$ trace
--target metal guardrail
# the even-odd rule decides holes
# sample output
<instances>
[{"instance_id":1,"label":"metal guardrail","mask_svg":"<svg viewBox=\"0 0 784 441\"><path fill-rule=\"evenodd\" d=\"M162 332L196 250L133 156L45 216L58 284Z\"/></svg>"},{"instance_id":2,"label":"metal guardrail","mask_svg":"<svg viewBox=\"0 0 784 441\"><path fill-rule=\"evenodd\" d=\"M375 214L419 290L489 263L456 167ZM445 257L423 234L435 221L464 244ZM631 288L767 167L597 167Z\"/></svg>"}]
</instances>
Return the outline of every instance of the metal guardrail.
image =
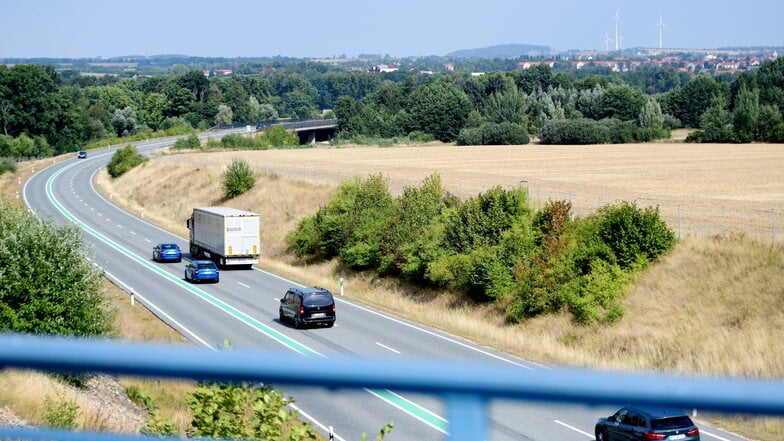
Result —
<instances>
[{"instance_id":1,"label":"metal guardrail","mask_svg":"<svg viewBox=\"0 0 784 441\"><path fill-rule=\"evenodd\" d=\"M316 360L289 353L241 351L218 352L179 346L130 343L112 341L14 335L0 335L0 368L28 368L50 371L103 372L112 374L205 380L262 382L277 385L301 385L332 389L383 388L434 394L444 399L449 425L449 441L473 441L487 439L487 403L493 399L501 398L534 402L600 404L632 403L747 414L784 415L784 381L768 381L744 379L628 374L579 370L548 370L524 371L513 366L460 363L427 359L374 359L340 356L330 357L330 369L324 369L323 359ZM117 441L143 438L102 433L37 430L0 427L0 438L90 441L96 439Z\"/></svg>"}]
</instances>

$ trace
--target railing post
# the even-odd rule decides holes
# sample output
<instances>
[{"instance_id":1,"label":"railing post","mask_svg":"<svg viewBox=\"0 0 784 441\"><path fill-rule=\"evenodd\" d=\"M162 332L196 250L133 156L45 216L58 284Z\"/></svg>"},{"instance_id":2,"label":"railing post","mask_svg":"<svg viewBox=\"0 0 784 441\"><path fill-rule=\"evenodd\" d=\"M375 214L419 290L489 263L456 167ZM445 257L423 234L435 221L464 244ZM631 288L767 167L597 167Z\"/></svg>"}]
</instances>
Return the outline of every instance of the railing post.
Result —
<instances>
[{"instance_id":1,"label":"railing post","mask_svg":"<svg viewBox=\"0 0 784 441\"><path fill-rule=\"evenodd\" d=\"M486 407L485 399L477 395L464 394L458 393L445 394L444 398L447 408L447 418L449 422L449 432L448 439L451 441L480 441L487 440L486 419Z\"/></svg>"}]
</instances>

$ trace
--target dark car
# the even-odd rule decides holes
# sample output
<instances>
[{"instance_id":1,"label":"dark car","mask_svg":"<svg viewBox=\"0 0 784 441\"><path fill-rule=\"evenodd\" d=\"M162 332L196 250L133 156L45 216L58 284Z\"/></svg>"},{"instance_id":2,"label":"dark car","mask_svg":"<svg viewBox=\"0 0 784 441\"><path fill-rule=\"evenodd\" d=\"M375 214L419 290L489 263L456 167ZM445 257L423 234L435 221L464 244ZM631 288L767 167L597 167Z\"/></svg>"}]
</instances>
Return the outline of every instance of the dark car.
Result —
<instances>
[{"instance_id":1,"label":"dark car","mask_svg":"<svg viewBox=\"0 0 784 441\"><path fill-rule=\"evenodd\" d=\"M288 289L284 296L280 301L279 314L281 322L291 321L297 329L309 325L325 325L330 328L334 325L336 318L336 311L334 299L332 293L326 289L315 287L317 288L292 288Z\"/></svg>"},{"instance_id":2,"label":"dark car","mask_svg":"<svg viewBox=\"0 0 784 441\"><path fill-rule=\"evenodd\" d=\"M595 428L596 441L640 440L693 441L700 441L700 431L685 412L678 409L653 407L625 406L613 415L606 418L600 418L597 422Z\"/></svg>"},{"instance_id":3,"label":"dark car","mask_svg":"<svg viewBox=\"0 0 784 441\"><path fill-rule=\"evenodd\" d=\"M219 282L219 271L215 263L209 260L194 260L186 264L184 275L186 281L198 282L207 281Z\"/></svg>"},{"instance_id":4,"label":"dark car","mask_svg":"<svg viewBox=\"0 0 784 441\"><path fill-rule=\"evenodd\" d=\"M87 158L87 152L85 151L80 151L77 153L77 157L80 159L84 159Z\"/></svg>"},{"instance_id":5,"label":"dark car","mask_svg":"<svg viewBox=\"0 0 784 441\"><path fill-rule=\"evenodd\" d=\"M159 243L153 248L152 257L153 261L172 261L181 262L182 258L182 254L180 249L178 245L173 243Z\"/></svg>"}]
</instances>

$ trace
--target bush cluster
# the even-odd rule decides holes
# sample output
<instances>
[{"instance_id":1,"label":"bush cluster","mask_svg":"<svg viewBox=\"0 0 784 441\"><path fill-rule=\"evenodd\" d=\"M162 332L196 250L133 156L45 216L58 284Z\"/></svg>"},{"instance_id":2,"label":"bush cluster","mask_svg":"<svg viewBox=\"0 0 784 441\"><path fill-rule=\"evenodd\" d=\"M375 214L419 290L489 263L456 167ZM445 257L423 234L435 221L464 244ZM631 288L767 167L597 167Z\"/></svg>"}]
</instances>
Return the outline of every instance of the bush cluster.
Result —
<instances>
[{"instance_id":1,"label":"bush cluster","mask_svg":"<svg viewBox=\"0 0 784 441\"><path fill-rule=\"evenodd\" d=\"M111 177L116 178L122 175L130 170L148 160L146 158L138 153L135 147L129 144L122 148L117 149L113 155L107 166L107 170Z\"/></svg>"},{"instance_id":2,"label":"bush cluster","mask_svg":"<svg viewBox=\"0 0 784 441\"><path fill-rule=\"evenodd\" d=\"M634 141L645 142L660 139L670 138L670 131L664 128L638 127L634 121L623 121L612 118L608 118L600 120L595 120L584 118L576 119L556 119L546 121L541 129L540 138L541 144L562 145L609 144L629 143Z\"/></svg>"},{"instance_id":3,"label":"bush cluster","mask_svg":"<svg viewBox=\"0 0 784 441\"><path fill-rule=\"evenodd\" d=\"M500 123L484 123L478 127L461 129L456 140L457 145L519 145L528 144L529 140L529 135L526 129L521 125L508 122Z\"/></svg>"},{"instance_id":4,"label":"bush cluster","mask_svg":"<svg viewBox=\"0 0 784 441\"><path fill-rule=\"evenodd\" d=\"M429 176L419 188L406 188L400 197L391 197L382 175L344 183L334 198L314 215L305 217L287 237L288 244L297 255L310 259L338 258L351 269L374 271L381 275L398 276L413 283L457 290L477 302L495 302L506 308L508 322L516 322L535 315L566 309L580 322L618 320L623 314L619 300L635 273L675 245L674 234L661 219L656 208L639 208L630 202L606 206L586 218L573 218L570 203L563 201L552 201L536 212L529 206L525 190L494 188L465 201L459 200L445 191L438 175Z\"/></svg>"}]
</instances>

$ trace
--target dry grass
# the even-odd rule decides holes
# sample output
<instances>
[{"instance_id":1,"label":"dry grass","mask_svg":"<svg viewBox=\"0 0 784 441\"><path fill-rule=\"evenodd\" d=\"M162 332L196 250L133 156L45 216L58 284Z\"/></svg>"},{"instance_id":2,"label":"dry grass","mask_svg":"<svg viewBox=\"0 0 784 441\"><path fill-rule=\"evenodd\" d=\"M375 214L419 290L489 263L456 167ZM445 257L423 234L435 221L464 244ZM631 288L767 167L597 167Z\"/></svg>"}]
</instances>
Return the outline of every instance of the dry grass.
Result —
<instances>
[{"instance_id":1,"label":"dry grass","mask_svg":"<svg viewBox=\"0 0 784 441\"><path fill-rule=\"evenodd\" d=\"M393 192L401 192L403 185L418 185L424 177L437 172L454 193L466 197L495 185L514 186L526 179L533 199L546 199L553 195L569 195L578 211L590 212L595 205L622 200L677 203L694 208L699 214L688 220L682 209L679 221L684 231L706 232L704 227L684 227L690 222L721 225L725 231L745 231L753 237L758 220L739 216L745 213L784 208L784 152L779 145L686 145L674 143L613 146L414 147L277 150L255 152L165 153L113 182L104 171L98 175L99 188L126 209L181 236L186 236L185 220L194 206L226 205L258 212L262 215L263 268L308 284L325 286L337 291L339 278L345 277L346 297L539 363L598 367L603 369L652 370L778 378L784 376L784 249L738 236L722 237L705 234L685 234L675 250L639 277L623 303L628 315L614 326L578 326L565 314L537 318L516 326L505 325L492 307L475 308L446 293L425 291L367 274L350 274L333 261L306 265L287 253L283 237L302 217L312 214L334 194L337 183L349 176L382 173L389 178ZM230 201L222 201L220 179L225 166L236 156L246 160L261 174L254 190ZM784 425L780 419L700 417L758 440L780 440Z\"/></svg>"}]
</instances>

